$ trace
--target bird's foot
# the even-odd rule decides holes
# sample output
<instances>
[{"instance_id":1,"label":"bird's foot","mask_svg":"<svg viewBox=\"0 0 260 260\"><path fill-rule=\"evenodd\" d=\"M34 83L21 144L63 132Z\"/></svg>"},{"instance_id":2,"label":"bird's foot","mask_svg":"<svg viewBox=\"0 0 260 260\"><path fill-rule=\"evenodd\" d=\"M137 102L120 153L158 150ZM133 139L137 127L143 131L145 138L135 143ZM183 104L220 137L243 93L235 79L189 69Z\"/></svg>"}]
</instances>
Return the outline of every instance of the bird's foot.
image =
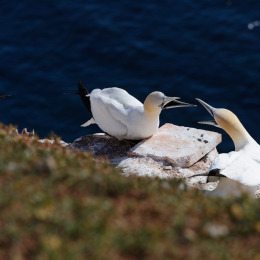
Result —
<instances>
[{"instance_id":1,"label":"bird's foot","mask_svg":"<svg viewBox=\"0 0 260 260\"><path fill-rule=\"evenodd\" d=\"M134 147L134 146L141 141L137 140L128 140L124 139L121 141L123 141L128 144L130 148Z\"/></svg>"},{"instance_id":2,"label":"bird's foot","mask_svg":"<svg viewBox=\"0 0 260 260\"><path fill-rule=\"evenodd\" d=\"M121 141L123 141L130 147L128 148L132 148L132 147L130 143L130 142L124 139Z\"/></svg>"}]
</instances>

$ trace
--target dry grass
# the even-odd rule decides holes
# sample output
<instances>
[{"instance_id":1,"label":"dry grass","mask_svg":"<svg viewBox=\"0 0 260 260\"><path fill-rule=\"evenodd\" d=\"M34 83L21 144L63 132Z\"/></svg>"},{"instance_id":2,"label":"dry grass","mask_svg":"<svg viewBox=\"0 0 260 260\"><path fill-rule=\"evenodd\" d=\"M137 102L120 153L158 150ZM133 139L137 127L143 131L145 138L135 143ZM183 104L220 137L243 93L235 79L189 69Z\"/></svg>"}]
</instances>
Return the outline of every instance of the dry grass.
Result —
<instances>
[{"instance_id":1,"label":"dry grass","mask_svg":"<svg viewBox=\"0 0 260 260\"><path fill-rule=\"evenodd\" d=\"M106 161L98 160L93 160L91 154L71 151L58 145L40 144L35 140L20 138L12 131L12 127L1 125L0 130L0 231L0 260L7 260L87 260L111 259L116 260L155 259L237 259L260 259L259 239L260 227L260 207L259 200L254 200L244 197L226 200L206 198L201 191L187 188L182 182L175 180L165 180L134 176L124 177Z\"/></svg>"}]
</instances>

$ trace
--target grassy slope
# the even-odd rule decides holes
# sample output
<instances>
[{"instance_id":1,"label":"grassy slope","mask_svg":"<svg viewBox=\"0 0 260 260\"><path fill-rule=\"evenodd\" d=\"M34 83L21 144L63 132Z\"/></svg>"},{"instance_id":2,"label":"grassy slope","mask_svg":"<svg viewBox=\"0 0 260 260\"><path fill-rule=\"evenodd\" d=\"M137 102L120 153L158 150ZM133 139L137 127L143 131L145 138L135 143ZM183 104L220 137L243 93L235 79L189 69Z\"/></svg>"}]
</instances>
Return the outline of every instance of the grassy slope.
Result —
<instances>
[{"instance_id":1,"label":"grassy slope","mask_svg":"<svg viewBox=\"0 0 260 260\"><path fill-rule=\"evenodd\" d=\"M121 176L119 171L110 166L108 162L99 160L93 160L91 155L83 152L73 152L58 145L40 144L35 141L22 139L12 133L11 128L1 125L0 130L0 250L0 260L12 259L17 260L29 259L38 260L51 259L55 260L118 259L222 259L260 259L259 235L260 231L260 205L258 199L252 200L246 197L226 200L216 199L210 199L204 196L202 192L194 189L187 189L180 181L172 180L164 180L133 176L127 177ZM222 225L223 235L214 237L214 229L215 225Z\"/></svg>"}]
</instances>

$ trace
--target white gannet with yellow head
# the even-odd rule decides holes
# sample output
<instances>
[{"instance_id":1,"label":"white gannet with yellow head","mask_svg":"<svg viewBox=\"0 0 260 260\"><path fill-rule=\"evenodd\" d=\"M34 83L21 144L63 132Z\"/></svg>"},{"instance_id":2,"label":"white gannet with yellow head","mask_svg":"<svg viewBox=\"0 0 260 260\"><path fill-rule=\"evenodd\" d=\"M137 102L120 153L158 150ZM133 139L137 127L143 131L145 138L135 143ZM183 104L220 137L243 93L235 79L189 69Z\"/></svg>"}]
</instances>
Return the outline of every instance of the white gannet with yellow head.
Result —
<instances>
[{"instance_id":1,"label":"white gannet with yellow head","mask_svg":"<svg viewBox=\"0 0 260 260\"><path fill-rule=\"evenodd\" d=\"M185 107L196 106L189 104L177 100L179 97L167 97L161 92L154 92L148 95L144 103L143 104L124 90L116 87L102 89L94 89L90 94L80 81L78 84L78 93L69 93L72 94L78 94L92 117L89 121L81 126L85 127L91 124L96 124L106 133L119 139L138 140L150 137L158 130L159 124L159 116L163 108L166 109L178 107Z\"/></svg>"},{"instance_id":2,"label":"white gannet with yellow head","mask_svg":"<svg viewBox=\"0 0 260 260\"><path fill-rule=\"evenodd\" d=\"M223 197L232 196L239 196L243 193L247 193L254 196L256 191L256 187L260 182L260 147L256 141L252 138L234 113L226 109L218 109L213 107L201 100L197 99L206 109L212 116L215 120L207 121L203 121L198 123L214 125L221 128L227 132L234 142L235 147L235 151L218 155L213 161L209 169L209 173L191 176L191 177L200 176L208 176L207 182L215 182L219 180L219 183L216 189L208 193L210 195Z\"/></svg>"}]
</instances>

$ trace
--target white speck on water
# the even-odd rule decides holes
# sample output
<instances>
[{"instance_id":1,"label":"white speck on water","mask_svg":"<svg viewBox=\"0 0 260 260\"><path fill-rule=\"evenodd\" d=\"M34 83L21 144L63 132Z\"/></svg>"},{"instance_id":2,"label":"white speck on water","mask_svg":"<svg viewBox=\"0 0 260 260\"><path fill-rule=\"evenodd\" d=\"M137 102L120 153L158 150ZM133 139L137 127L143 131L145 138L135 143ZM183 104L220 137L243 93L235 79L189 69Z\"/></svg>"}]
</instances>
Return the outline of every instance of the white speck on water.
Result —
<instances>
[{"instance_id":1,"label":"white speck on water","mask_svg":"<svg viewBox=\"0 0 260 260\"><path fill-rule=\"evenodd\" d=\"M248 29L252 30L254 27L255 26L251 23L248 24Z\"/></svg>"},{"instance_id":2,"label":"white speck on water","mask_svg":"<svg viewBox=\"0 0 260 260\"><path fill-rule=\"evenodd\" d=\"M255 21L253 22L248 24L248 29L252 30L255 26L256 27L260 26L260 21Z\"/></svg>"}]
</instances>

